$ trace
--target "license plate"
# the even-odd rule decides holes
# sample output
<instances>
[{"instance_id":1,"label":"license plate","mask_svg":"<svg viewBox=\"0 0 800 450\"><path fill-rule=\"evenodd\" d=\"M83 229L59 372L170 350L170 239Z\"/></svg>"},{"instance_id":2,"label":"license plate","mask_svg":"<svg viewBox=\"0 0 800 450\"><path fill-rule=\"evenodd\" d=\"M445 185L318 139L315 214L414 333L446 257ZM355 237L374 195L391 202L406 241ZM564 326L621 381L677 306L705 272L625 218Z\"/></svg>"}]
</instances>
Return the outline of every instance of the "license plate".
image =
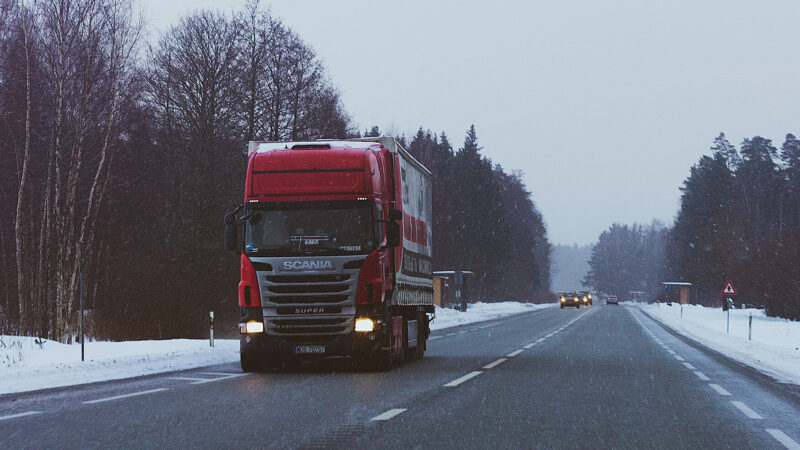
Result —
<instances>
[{"instance_id":1,"label":"license plate","mask_svg":"<svg viewBox=\"0 0 800 450\"><path fill-rule=\"evenodd\" d=\"M294 354L324 354L327 348L323 345L295 345L294 348Z\"/></svg>"}]
</instances>

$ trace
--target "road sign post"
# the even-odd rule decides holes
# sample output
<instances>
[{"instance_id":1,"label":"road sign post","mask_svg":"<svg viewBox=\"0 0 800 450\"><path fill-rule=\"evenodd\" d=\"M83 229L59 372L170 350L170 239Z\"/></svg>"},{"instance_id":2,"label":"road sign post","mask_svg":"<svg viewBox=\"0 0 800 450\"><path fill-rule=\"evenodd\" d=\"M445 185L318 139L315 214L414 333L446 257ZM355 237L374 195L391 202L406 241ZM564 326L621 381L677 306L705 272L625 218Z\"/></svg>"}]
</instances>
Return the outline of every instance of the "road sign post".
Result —
<instances>
[{"instance_id":1,"label":"road sign post","mask_svg":"<svg viewBox=\"0 0 800 450\"><path fill-rule=\"evenodd\" d=\"M729 333L730 327L730 312L731 306L733 302L731 298L727 298L726 300L728 305L727 310L727 317L726 330L727 334L731 334Z\"/></svg>"},{"instance_id":2,"label":"road sign post","mask_svg":"<svg viewBox=\"0 0 800 450\"><path fill-rule=\"evenodd\" d=\"M738 294L738 292L730 280L728 280L725 284L721 292L724 297L723 302L723 309L727 312L726 329L727 334L730 334L730 310L734 303L730 296L734 296Z\"/></svg>"}]
</instances>

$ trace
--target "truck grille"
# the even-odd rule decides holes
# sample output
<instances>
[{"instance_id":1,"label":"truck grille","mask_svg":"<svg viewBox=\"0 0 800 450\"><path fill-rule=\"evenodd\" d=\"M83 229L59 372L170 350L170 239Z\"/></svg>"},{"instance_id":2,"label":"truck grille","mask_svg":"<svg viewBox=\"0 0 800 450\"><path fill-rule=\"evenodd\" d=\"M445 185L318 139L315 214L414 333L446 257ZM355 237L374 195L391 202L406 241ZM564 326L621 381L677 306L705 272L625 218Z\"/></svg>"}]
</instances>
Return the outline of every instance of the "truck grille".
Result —
<instances>
[{"instance_id":1,"label":"truck grille","mask_svg":"<svg viewBox=\"0 0 800 450\"><path fill-rule=\"evenodd\" d=\"M262 278L261 290L264 312L266 333L270 335L285 336L330 336L350 333L353 328L355 305L355 297L358 274L337 274L267 275Z\"/></svg>"}]
</instances>

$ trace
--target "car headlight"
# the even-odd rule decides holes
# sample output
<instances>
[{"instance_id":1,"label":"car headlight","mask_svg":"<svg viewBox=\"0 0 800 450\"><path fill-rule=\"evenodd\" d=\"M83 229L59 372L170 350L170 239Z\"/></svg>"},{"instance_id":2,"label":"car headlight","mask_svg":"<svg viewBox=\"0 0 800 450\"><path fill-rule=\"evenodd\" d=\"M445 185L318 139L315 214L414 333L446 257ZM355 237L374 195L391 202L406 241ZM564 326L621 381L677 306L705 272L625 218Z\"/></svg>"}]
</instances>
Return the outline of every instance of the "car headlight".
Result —
<instances>
[{"instance_id":1,"label":"car headlight","mask_svg":"<svg viewBox=\"0 0 800 450\"><path fill-rule=\"evenodd\" d=\"M355 320L355 332L370 332L374 330L374 323L372 319L368 318L360 318Z\"/></svg>"},{"instance_id":2,"label":"car headlight","mask_svg":"<svg viewBox=\"0 0 800 450\"><path fill-rule=\"evenodd\" d=\"M565 298L561 297L560 300L561 302L565 302Z\"/></svg>"}]
</instances>

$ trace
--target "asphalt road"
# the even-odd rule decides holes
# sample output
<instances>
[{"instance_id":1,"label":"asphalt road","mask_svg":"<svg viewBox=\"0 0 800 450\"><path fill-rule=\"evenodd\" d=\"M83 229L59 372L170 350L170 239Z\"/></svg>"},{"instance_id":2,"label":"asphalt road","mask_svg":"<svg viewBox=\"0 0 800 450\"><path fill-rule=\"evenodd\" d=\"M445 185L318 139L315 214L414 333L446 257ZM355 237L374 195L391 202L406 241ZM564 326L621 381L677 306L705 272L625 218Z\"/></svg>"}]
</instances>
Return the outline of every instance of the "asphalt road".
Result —
<instances>
[{"instance_id":1,"label":"asphalt road","mask_svg":"<svg viewBox=\"0 0 800 450\"><path fill-rule=\"evenodd\" d=\"M222 365L138 379L0 397L0 448L330 448L738 448L791 448L800 442L800 387L776 384L767 377L674 334L633 308L598 305L580 310L549 308L509 318L436 331L423 360L404 365L387 373L361 371L347 364L333 363L260 374L242 374L237 364Z\"/></svg>"}]
</instances>

